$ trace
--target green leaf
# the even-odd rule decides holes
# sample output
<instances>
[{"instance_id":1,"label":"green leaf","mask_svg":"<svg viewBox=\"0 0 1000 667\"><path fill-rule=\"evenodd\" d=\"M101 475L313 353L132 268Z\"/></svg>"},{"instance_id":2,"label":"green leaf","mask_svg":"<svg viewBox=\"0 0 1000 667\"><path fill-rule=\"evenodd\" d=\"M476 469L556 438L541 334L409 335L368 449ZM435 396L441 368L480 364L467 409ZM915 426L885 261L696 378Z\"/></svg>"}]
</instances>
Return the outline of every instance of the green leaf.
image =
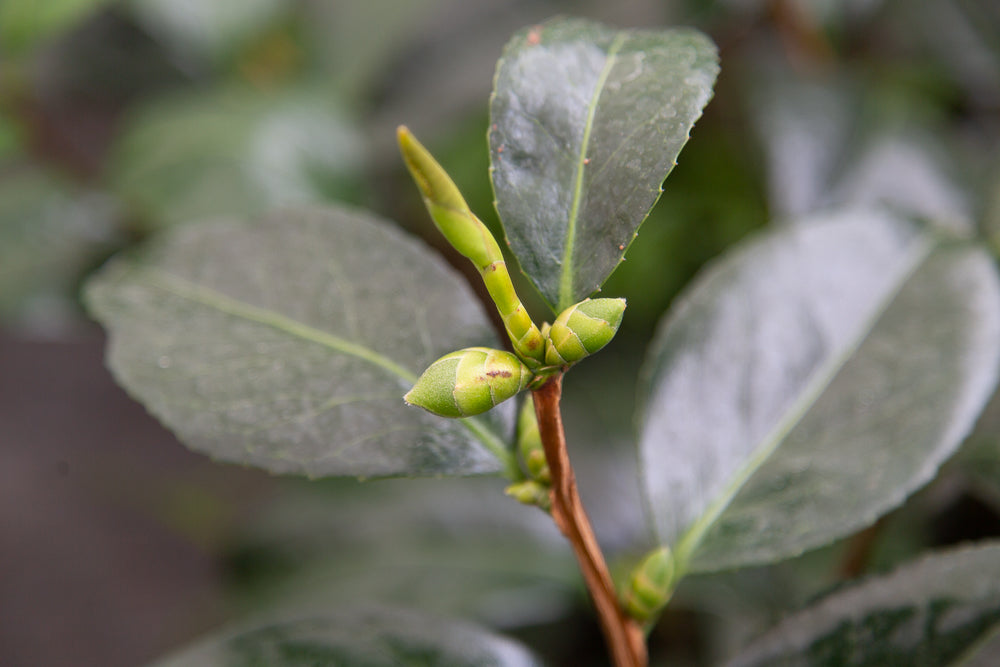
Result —
<instances>
[{"instance_id":1,"label":"green leaf","mask_svg":"<svg viewBox=\"0 0 1000 667\"><path fill-rule=\"evenodd\" d=\"M489 478L382 480L376 483L339 479L318 484L287 480L281 493L257 509L249 532L234 537L242 549L266 563L281 563L280 567L261 568L248 587L245 580L239 590L252 612L273 609L326 609L349 600L372 600L480 622L495 628L521 628L548 622L571 613L579 599L579 579L571 553L547 514L531 511L502 496L504 482Z\"/></svg>"},{"instance_id":2,"label":"green leaf","mask_svg":"<svg viewBox=\"0 0 1000 667\"><path fill-rule=\"evenodd\" d=\"M557 20L519 32L506 46L497 68L491 111L490 151L496 204L513 252L546 301L558 312L598 290L620 261L661 191L661 184L674 165L694 123L710 97L718 69L716 50L708 39L694 30L620 31L582 20Z\"/></svg>"},{"instance_id":3,"label":"green leaf","mask_svg":"<svg viewBox=\"0 0 1000 667\"><path fill-rule=\"evenodd\" d=\"M47 0L43 3L32 0L3 0L0 4L0 52L17 55L27 52L44 40L55 36L100 7L110 4L112 0Z\"/></svg>"},{"instance_id":4,"label":"green leaf","mask_svg":"<svg viewBox=\"0 0 1000 667\"><path fill-rule=\"evenodd\" d=\"M479 667L486 665L501 667L534 667L542 664L519 644L471 625L397 609L363 607L314 617L275 621L247 629L222 633L156 663L155 667L229 667L233 666L302 667L396 667L400 665L435 667Z\"/></svg>"},{"instance_id":5,"label":"green leaf","mask_svg":"<svg viewBox=\"0 0 1000 667\"><path fill-rule=\"evenodd\" d=\"M1000 344L1000 293L996 271L988 255L976 245L936 235L901 218L869 209L821 215L756 239L716 264L683 296L651 345L642 395L640 465L659 541L673 546L682 570L709 571L774 561L826 543L869 524L931 478L971 428L996 383Z\"/></svg>"},{"instance_id":6,"label":"green leaf","mask_svg":"<svg viewBox=\"0 0 1000 667\"><path fill-rule=\"evenodd\" d=\"M364 157L360 137L322 90L306 89L261 92L251 89L232 88L208 94L187 94L158 99L132 117L112 151L109 168L110 187L137 212L142 223L153 229L218 216L251 216L278 207L349 198L354 194L356 177Z\"/></svg>"},{"instance_id":7,"label":"green leaf","mask_svg":"<svg viewBox=\"0 0 1000 667\"><path fill-rule=\"evenodd\" d=\"M513 466L513 457L497 433L506 433L513 421L512 410L491 413L492 419L444 420L404 404L402 397L425 367L446 351L471 345L496 345L496 338L481 307L463 280L423 246L367 214L340 209L286 211L256 224L184 225L152 246L141 258L114 261L89 284L85 297L92 312L110 331L108 362L118 381L191 447L225 460L254 465L279 473L374 476L493 473Z\"/></svg>"},{"instance_id":8,"label":"green leaf","mask_svg":"<svg viewBox=\"0 0 1000 667\"><path fill-rule=\"evenodd\" d=\"M57 329L81 319L76 297L82 277L119 242L114 225L114 205L104 196L78 188L50 173L32 166L5 171L0 178L0 320L50 335Z\"/></svg>"},{"instance_id":9,"label":"green leaf","mask_svg":"<svg viewBox=\"0 0 1000 667\"><path fill-rule=\"evenodd\" d=\"M933 555L899 568L889 575L875 578L833 594L788 618L729 663L729 667L782 666L878 667L886 665L910 665L916 667L938 667L979 664L995 664L998 634L1000 630L1000 543L993 542Z\"/></svg>"}]
</instances>

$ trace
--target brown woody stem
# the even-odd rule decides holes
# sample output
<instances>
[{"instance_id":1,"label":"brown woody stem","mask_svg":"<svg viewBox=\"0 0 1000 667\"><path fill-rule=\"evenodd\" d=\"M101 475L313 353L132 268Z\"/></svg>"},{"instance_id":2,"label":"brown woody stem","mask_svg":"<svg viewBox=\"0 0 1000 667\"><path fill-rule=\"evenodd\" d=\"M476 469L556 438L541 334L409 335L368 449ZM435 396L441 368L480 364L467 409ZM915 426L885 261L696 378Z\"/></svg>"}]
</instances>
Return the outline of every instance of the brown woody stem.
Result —
<instances>
[{"instance_id":1,"label":"brown woody stem","mask_svg":"<svg viewBox=\"0 0 1000 667\"><path fill-rule=\"evenodd\" d=\"M577 491L575 476L568 457L560 407L562 373L557 373L534 392L534 403L542 442L551 475L551 514L556 524L571 544L592 599L614 663L616 667L646 667L648 661L643 630L640 625L626 614L619 603L617 594L605 561Z\"/></svg>"}]
</instances>

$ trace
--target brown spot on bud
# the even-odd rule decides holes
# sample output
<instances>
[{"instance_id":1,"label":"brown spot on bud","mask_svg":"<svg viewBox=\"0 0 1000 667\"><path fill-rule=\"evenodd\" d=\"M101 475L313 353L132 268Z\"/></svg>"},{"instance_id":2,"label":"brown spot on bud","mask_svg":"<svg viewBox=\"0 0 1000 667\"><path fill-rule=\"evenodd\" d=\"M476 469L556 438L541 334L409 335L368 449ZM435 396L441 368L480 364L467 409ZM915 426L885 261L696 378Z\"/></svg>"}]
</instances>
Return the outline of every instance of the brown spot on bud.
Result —
<instances>
[{"instance_id":1,"label":"brown spot on bud","mask_svg":"<svg viewBox=\"0 0 1000 667\"><path fill-rule=\"evenodd\" d=\"M512 373L510 371L500 370L493 370L486 373L487 376L493 378L500 377L507 378L512 377Z\"/></svg>"}]
</instances>

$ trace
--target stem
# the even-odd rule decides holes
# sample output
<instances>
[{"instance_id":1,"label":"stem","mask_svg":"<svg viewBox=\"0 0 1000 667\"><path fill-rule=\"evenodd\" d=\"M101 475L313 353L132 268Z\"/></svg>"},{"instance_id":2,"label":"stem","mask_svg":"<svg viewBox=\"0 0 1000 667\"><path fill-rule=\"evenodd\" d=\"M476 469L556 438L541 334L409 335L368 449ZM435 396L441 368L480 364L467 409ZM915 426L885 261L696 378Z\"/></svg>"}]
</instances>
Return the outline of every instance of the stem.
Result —
<instances>
[{"instance_id":1,"label":"stem","mask_svg":"<svg viewBox=\"0 0 1000 667\"><path fill-rule=\"evenodd\" d=\"M551 475L551 514L557 526L571 544L580 566L587 587L592 599L614 663L616 667L646 667L648 661L643 630L636 620L629 618L618 602L618 597L604 558L577 491L575 476L568 457L560 409L562 373L555 375L534 392L534 403L542 442Z\"/></svg>"}]
</instances>

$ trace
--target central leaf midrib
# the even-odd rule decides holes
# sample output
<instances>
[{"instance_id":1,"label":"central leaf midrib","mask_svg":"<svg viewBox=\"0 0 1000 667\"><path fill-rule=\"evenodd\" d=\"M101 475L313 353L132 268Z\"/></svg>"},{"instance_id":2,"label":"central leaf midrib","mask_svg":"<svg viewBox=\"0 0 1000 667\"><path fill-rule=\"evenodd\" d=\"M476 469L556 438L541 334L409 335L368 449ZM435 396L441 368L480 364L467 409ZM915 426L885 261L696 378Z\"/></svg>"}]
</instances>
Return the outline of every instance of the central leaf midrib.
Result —
<instances>
[{"instance_id":1,"label":"central leaf midrib","mask_svg":"<svg viewBox=\"0 0 1000 667\"><path fill-rule=\"evenodd\" d=\"M568 217L559 289L559 295L557 308L560 312L574 303L573 290L574 265L573 256L577 224L582 197L585 162L589 145L591 132L598 102L605 86L606 81L615 62L617 54L626 38L626 33L618 33L608 48L606 62L597 80L591 100L588 106L586 123L577 160L573 196Z\"/></svg>"},{"instance_id":2,"label":"central leaf midrib","mask_svg":"<svg viewBox=\"0 0 1000 667\"><path fill-rule=\"evenodd\" d=\"M744 466L736 470L727 486L706 509L680 536L676 543L675 556L679 568L686 571L691 558L707 533L729 506L740 490L771 456L780 444L809 411L809 407L814 404L874 329L887 310L934 250L935 244L925 238L913 252L910 262L900 274L898 283L886 293L852 339L845 345L840 353L833 356L817 370L815 376L809 381L797 400L785 411L784 415L761 441L761 445L754 451Z\"/></svg>"},{"instance_id":3,"label":"central leaf midrib","mask_svg":"<svg viewBox=\"0 0 1000 667\"><path fill-rule=\"evenodd\" d=\"M391 373L408 382L416 382L416 376L386 357L370 349L303 323L270 309L256 306L224 294L218 291L192 282L162 270L156 269L150 271L150 284L185 299L196 302L230 315L269 326L299 338L322 345L370 363Z\"/></svg>"},{"instance_id":4,"label":"central leaf midrib","mask_svg":"<svg viewBox=\"0 0 1000 667\"><path fill-rule=\"evenodd\" d=\"M365 361L391 373L412 385L417 381L416 376L390 359L363 346L313 327L271 310L253 305L159 269L148 269L148 279L151 286L167 291L181 298L198 303L230 315L269 326L293 336L322 345ZM491 451L505 467L505 474L513 479L517 474L517 463L503 441L476 417L466 418L459 420L479 441Z\"/></svg>"}]
</instances>

